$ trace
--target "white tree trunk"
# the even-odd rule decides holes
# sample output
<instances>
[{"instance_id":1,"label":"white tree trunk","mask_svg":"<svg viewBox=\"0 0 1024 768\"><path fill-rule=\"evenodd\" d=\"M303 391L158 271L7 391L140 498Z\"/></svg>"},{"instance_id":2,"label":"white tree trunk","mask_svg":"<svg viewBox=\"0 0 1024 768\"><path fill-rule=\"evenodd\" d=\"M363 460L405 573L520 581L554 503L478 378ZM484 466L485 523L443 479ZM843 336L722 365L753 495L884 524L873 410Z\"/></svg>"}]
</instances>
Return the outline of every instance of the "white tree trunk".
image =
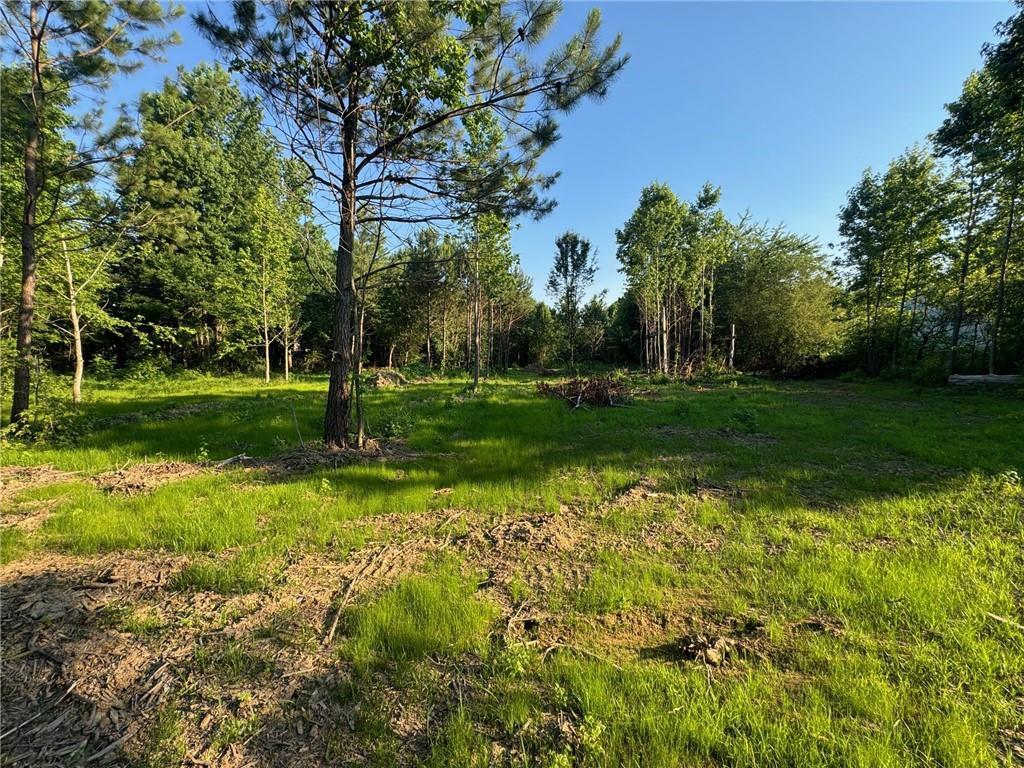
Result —
<instances>
[{"instance_id":1,"label":"white tree trunk","mask_svg":"<svg viewBox=\"0 0 1024 768\"><path fill-rule=\"evenodd\" d=\"M82 402L82 383L84 376L84 362L82 346L82 339L80 319L77 308L77 290L75 286L71 263L65 241L62 240L62 246L65 263L69 305L69 319L71 328L73 347L74 371L72 386L72 397L73 403L78 404Z\"/></svg>"}]
</instances>

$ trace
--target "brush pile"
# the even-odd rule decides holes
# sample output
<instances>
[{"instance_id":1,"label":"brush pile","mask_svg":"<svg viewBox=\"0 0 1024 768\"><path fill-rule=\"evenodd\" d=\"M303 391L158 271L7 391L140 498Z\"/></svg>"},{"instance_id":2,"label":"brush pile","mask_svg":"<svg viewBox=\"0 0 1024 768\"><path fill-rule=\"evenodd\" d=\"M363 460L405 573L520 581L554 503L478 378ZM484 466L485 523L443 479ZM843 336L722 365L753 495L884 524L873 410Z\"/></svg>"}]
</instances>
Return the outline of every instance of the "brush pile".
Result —
<instances>
[{"instance_id":1,"label":"brush pile","mask_svg":"<svg viewBox=\"0 0 1024 768\"><path fill-rule=\"evenodd\" d=\"M409 380L399 371L390 369L379 369L367 377L367 383L371 388L378 389L388 389L409 384Z\"/></svg>"},{"instance_id":2,"label":"brush pile","mask_svg":"<svg viewBox=\"0 0 1024 768\"><path fill-rule=\"evenodd\" d=\"M603 406L608 407L625 405L630 399L630 393L624 383L605 377L593 377L589 378L578 378L559 383L537 382L537 392L542 395L566 400L574 408L585 406Z\"/></svg>"}]
</instances>

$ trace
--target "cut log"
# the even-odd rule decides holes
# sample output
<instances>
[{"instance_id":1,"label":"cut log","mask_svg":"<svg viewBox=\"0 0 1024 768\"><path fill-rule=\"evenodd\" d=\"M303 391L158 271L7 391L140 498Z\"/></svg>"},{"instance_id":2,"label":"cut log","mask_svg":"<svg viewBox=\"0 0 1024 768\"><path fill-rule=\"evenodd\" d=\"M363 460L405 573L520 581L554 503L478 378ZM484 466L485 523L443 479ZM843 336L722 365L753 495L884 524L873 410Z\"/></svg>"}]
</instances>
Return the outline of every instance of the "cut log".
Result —
<instances>
[{"instance_id":1,"label":"cut log","mask_svg":"<svg viewBox=\"0 0 1024 768\"><path fill-rule=\"evenodd\" d=\"M993 374L981 375L959 375L955 374L948 377L948 384L958 386L981 385L1015 385L1021 383L1021 376L1015 375L997 375Z\"/></svg>"}]
</instances>

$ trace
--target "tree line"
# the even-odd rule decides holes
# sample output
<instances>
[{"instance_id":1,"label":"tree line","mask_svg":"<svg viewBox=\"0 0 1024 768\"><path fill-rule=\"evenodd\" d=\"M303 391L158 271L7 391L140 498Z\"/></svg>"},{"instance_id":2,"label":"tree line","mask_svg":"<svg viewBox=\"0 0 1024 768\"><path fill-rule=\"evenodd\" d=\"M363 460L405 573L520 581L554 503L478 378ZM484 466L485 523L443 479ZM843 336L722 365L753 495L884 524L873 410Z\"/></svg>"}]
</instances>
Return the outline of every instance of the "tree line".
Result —
<instances>
[{"instance_id":1,"label":"tree line","mask_svg":"<svg viewBox=\"0 0 1024 768\"><path fill-rule=\"evenodd\" d=\"M844 307L849 358L870 374L929 372L1019 373L1024 359L1024 261L1020 226L1024 149L1024 12L998 26L1000 40L984 47L984 67L967 77L960 97L946 105L947 117L931 136L929 146L915 146L891 162L883 172L868 170L851 190L839 218L844 253L839 261L848 278Z\"/></svg>"},{"instance_id":2,"label":"tree line","mask_svg":"<svg viewBox=\"0 0 1024 768\"><path fill-rule=\"evenodd\" d=\"M11 421L23 421L52 369L72 374L71 400L80 401L86 371L183 367L289 376L293 370L330 372L323 440L336 447L362 440L359 383L365 364L465 371L474 381L511 366L629 365L670 376L725 365L784 375L848 371L939 378L950 372L1017 372L1024 357L1024 267L1021 260L1022 12L1007 21L926 148L914 146L881 173L866 170L840 213L840 254L787 229L725 216L718 187L708 183L686 201L660 181L643 188L634 211L615 233L624 293L611 303L595 292L596 254L585 233L565 232L551 247L552 266L541 303L510 244L515 220L550 213L552 176L541 173L537 162L558 138L557 118L585 99L601 99L627 61L618 38L601 44L599 13L557 46L548 43L559 5L429 4L386 2L237 3L195 15L195 24L237 76L215 63L184 70L113 119L85 109L90 96L178 41L163 30L182 10L146 0L106 4L5 0L1 18L11 44L3 66L0 240L0 383L12 402Z\"/></svg>"}]
</instances>

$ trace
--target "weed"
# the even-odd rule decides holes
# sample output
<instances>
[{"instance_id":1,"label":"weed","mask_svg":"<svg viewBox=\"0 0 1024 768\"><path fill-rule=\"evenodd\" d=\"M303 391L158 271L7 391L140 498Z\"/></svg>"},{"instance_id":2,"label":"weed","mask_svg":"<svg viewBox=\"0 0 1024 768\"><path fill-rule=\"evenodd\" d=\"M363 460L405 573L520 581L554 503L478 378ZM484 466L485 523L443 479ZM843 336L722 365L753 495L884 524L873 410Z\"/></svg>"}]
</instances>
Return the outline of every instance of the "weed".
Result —
<instances>
[{"instance_id":1,"label":"weed","mask_svg":"<svg viewBox=\"0 0 1024 768\"><path fill-rule=\"evenodd\" d=\"M490 742L483 737L464 711L460 710L445 723L431 747L431 754L424 768L485 768L490 765Z\"/></svg>"},{"instance_id":2,"label":"weed","mask_svg":"<svg viewBox=\"0 0 1024 768\"><path fill-rule=\"evenodd\" d=\"M679 421L686 421L691 415L692 409L688 401L681 399L674 401L672 408L672 415Z\"/></svg>"},{"instance_id":3,"label":"weed","mask_svg":"<svg viewBox=\"0 0 1024 768\"><path fill-rule=\"evenodd\" d=\"M245 647L242 643L234 641L224 643L198 646L192 654L193 665L197 672L204 674L213 674L227 682L236 682L256 679L269 674L273 668L272 660Z\"/></svg>"},{"instance_id":4,"label":"weed","mask_svg":"<svg viewBox=\"0 0 1024 768\"><path fill-rule=\"evenodd\" d=\"M221 594L235 594L259 591L272 585L279 575L279 570L271 565L264 554L256 550L248 550L228 559L200 558L190 563L171 577L170 585L173 589L217 592Z\"/></svg>"},{"instance_id":5,"label":"weed","mask_svg":"<svg viewBox=\"0 0 1024 768\"><path fill-rule=\"evenodd\" d=\"M140 608L126 605L106 607L102 612L103 620L110 626L120 631L139 636L150 636L158 634L165 626L164 620L154 608Z\"/></svg>"},{"instance_id":6,"label":"weed","mask_svg":"<svg viewBox=\"0 0 1024 768\"><path fill-rule=\"evenodd\" d=\"M389 439L404 437L410 433L415 425L412 413L407 407L397 407L385 411L378 417L377 421L379 425L378 432L381 437Z\"/></svg>"},{"instance_id":7,"label":"weed","mask_svg":"<svg viewBox=\"0 0 1024 768\"><path fill-rule=\"evenodd\" d=\"M139 754L137 764L142 768L174 768L183 764L186 758L187 751L180 714L174 708L173 703L166 703L158 709L154 718L145 730L141 739L143 746L138 750Z\"/></svg>"},{"instance_id":8,"label":"weed","mask_svg":"<svg viewBox=\"0 0 1024 768\"><path fill-rule=\"evenodd\" d=\"M749 433L753 433L757 431L759 422L757 412L750 408L739 408L733 411L731 418L733 423L738 426L741 430Z\"/></svg>"},{"instance_id":9,"label":"weed","mask_svg":"<svg viewBox=\"0 0 1024 768\"><path fill-rule=\"evenodd\" d=\"M229 717L222 721L218 726L217 732L211 744L212 753L218 753L232 744L239 743L258 733L261 727L261 717L257 714L253 714L246 717Z\"/></svg>"}]
</instances>

